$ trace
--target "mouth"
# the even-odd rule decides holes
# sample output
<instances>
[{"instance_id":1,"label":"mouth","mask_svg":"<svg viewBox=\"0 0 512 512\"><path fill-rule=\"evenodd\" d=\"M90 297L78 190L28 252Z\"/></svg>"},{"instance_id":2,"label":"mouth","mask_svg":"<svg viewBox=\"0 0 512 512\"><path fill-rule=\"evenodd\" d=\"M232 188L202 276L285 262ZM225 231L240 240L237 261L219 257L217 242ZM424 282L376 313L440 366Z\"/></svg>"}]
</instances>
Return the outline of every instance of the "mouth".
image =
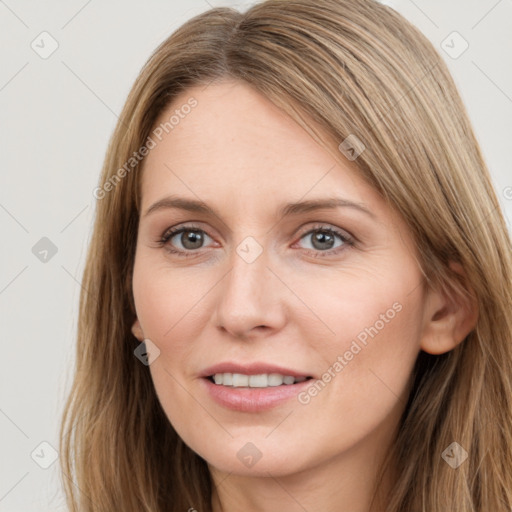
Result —
<instances>
[{"instance_id":1,"label":"mouth","mask_svg":"<svg viewBox=\"0 0 512 512\"><path fill-rule=\"evenodd\" d=\"M297 397L300 392L307 388L315 377L298 369L287 368L270 363L258 362L247 363L223 362L204 370L200 376L204 386L204 390L211 399L224 408L237 412L252 413L260 413L277 407Z\"/></svg>"},{"instance_id":2,"label":"mouth","mask_svg":"<svg viewBox=\"0 0 512 512\"><path fill-rule=\"evenodd\" d=\"M313 378L312 376L302 376L298 377L276 373L260 374L251 375L238 373L216 373L205 377L205 378L217 386L221 386L233 388L268 388L284 386L292 386L304 382Z\"/></svg>"}]
</instances>

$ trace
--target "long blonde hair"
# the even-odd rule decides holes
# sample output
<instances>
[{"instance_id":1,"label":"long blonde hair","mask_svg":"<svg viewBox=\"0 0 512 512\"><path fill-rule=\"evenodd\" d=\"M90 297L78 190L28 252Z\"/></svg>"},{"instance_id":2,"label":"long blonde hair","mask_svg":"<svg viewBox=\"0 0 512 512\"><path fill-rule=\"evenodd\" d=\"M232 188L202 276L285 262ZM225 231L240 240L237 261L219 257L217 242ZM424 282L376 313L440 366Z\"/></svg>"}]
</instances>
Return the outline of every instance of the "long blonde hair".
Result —
<instances>
[{"instance_id":1,"label":"long blonde hair","mask_svg":"<svg viewBox=\"0 0 512 512\"><path fill-rule=\"evenodd\" d=\"M512 506L512 270L511 243L493 186L464 106L442 58L423 35L395 11L372 0L268 0L243 13L227 8L214 8L186 22L156 49L134 83L111 139L100 180L94 230L87 257L80 302L75 377L62 420L60 445L63 482L70 511L162 511L211 510L212 485L206 462L180 440L161 408L148 369L132 354L138 343L130 329L136 317L131 285L138 225L141 163L125 165L146 144L159 114L186 88L230 77L248 83L294 118L324 147L330 148L354 134L366 147L355 161L361 175L403 216L417 244L421 268L429 285L467 296L475 294L479 311L477 325L458 347L443 355L420 353L411 377L412 390L386 463L399 472L386 502L386 512L509 512ZM468 452L468 459L455 470L440 455L454 441ZM467 280L448 268L453 260L463 267Z\"/></svg>"}]
</instances>

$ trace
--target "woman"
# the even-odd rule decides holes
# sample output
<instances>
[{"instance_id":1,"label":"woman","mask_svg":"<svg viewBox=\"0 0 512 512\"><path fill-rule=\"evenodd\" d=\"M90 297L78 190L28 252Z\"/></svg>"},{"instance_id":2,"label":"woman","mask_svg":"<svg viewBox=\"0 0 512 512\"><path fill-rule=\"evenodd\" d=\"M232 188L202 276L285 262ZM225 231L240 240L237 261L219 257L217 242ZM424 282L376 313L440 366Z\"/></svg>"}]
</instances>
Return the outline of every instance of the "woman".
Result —
<instances>
[{"instance_id":1,"label":"woman","mask_svg":"<svg viewBox=\"0 0 512 512\"><path fill-rule=\"evenodd\" d=\"M78 335L76 376L62 423L62 467L70 510L220 511L245 510L409 511L509 511L512 505L512 320L512 246L489 175L463 105L445 64L424 36L396 12L372 0L268 0L243 13L219 7L190 20L159 46L137 78L110 143L96 196L97 214L83 281Z\"/></svg>"}]
</instances>

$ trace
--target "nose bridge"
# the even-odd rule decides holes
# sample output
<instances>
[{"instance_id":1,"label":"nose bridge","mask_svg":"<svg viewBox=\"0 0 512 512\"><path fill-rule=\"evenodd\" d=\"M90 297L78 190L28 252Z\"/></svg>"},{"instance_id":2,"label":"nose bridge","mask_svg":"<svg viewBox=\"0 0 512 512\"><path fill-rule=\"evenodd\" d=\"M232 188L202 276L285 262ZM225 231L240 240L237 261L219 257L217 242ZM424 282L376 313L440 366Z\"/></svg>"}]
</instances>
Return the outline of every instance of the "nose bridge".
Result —
<instances>
[{"instance_id":1,"label":"nose bridge","mask_svg":"<svg viewBox=\"0 0 512 512\"><path fill-rule=\"evenodd\" d=\"M218 325L238 336L244 336L255 327L266 327L277 328L283 320L279 296L279 286L276 286L275 277L267 267L269 262L267 253L259 243L249 237L235 248L231 257L231 269L225 277L221 289L221 296L217 307Z\"/></svg>"}]
</instances>

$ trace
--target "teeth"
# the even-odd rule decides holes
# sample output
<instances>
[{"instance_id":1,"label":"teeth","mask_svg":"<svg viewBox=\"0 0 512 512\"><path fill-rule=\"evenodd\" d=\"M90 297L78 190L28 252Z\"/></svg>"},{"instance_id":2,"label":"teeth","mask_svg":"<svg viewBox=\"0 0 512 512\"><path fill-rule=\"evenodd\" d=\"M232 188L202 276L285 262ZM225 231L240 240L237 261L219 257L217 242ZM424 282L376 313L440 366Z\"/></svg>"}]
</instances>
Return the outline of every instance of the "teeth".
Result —
<instances>
[{"instance_id":1,"label":"teeth","mask_svg":"<svg viewBox=\"0 0 512 512\"><path fill-rule=\"evenodd\" d=\"M283 376L283 375L277 373L253 375L250 376L236 373L218 373L213 376L215 384L220 385L236 387L245 387L258 388L273 387L283 385L292 385L292 384L305 381L308 378L304 377Z\"/></svg>"},{"instance_id":2,"label":"teeth","mask_svg":"<svg viewBox=\"0 0 512 512\"><path fill-rule=\"evenodd\" d=\"M270 386L278 386L283 384L284 378L282 375L278 374L269 374L267 377L267 385Z\"/></svg>"},{"instance_id":3,"label":"teeth","mask_svg":"<svg viewBox=\"0 0 512 512\"><path fill-rule=\"evenodd\" d=\"M235 387L247 387L249 384L249 378L247 375L239 374L232 374L232 386ZM223 383L223 376L222 378L222 385Z\"/></svg>"},{"instance_id":4,"label":"teeth","mask_svg":"<svg viewBox=\"0 0 512 512\"><path fill-rule=\"evenodd\" d=\"M267 387L268 385L268 379L266 375L262 374L263 375L253 375L249 376L248 381L249 388L250 387Z\"/></svg>"}]
</instances>

